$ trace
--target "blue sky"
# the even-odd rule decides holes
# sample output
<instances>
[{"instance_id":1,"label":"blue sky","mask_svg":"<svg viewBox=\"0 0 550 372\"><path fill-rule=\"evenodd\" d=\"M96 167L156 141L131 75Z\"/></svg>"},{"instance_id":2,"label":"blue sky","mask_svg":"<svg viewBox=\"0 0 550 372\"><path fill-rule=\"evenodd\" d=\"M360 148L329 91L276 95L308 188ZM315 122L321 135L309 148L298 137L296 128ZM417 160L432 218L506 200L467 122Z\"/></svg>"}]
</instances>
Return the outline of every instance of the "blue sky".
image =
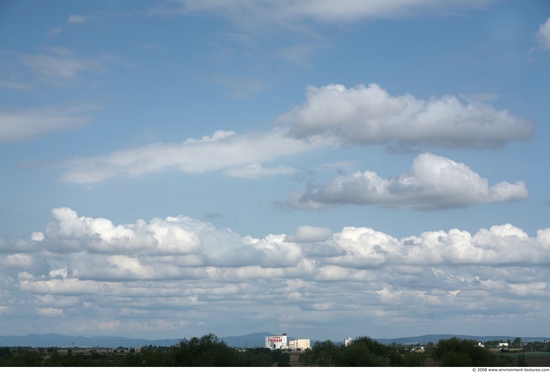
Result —
<instances>
[{"instance_id":1,"label":"blue sky","mask_svg":"<svg viewBox=\"0 0 550 372\"><path fill-rule=\"evenodd\" d=\"M55 333L90 335L114 335L151 338L180 338L212 333L224 336L266 331L316 339L342 339L349 336L394 337L432 333L507 334L547 337L550 262L549 189L544 163L549 156L550 6L546 1L433 1L429 0L361 1L144 1L48 2L24 0L0 2L0 170L0 334Z\"/></svg>"}]
</instances>

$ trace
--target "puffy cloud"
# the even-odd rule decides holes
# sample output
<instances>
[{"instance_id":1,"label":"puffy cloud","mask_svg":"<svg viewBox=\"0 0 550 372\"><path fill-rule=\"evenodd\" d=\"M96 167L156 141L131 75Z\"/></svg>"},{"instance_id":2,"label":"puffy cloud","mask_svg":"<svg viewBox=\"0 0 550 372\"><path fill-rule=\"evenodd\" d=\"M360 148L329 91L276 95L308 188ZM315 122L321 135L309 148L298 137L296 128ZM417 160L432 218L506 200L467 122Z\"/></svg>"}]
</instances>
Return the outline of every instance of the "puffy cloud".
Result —
<instances>
[{"instance_id":1,"label":"puffy cloud","mask_svg":"<svg viewBox=\"0 0 550 372\"><path fill-rule=\"evenodd\" d=\"M345 227L342 232L334 235L333 243L341 254L340 256L328 258L327 261L338 266L351 267L372 267L384 264L389 260L400 257L400 244L398 240L388 235L369 228L365 228Z\"/></svg>"},{"instance_id":2,"label":"puffy cloud","mask_svg":"<svg viewBox=\"0 0 550 372\"><path fill-rule=\"evenodd\" d=\"M65 181L75 183L97 183L120 175L135 176L175 169L185 172L198 173L217 170L223 171L229 176L252 178L266 175L285 174L292 170L286 167L272 168L263 168L259 163L272 160L277 157L299 153L315 148L327 142L318 138L306 143L302 141L286 137L283 130L277 129L266 133L245 135L239 135L232 131L216 131L211 137L205 136L200 139L188 139L182 143L159 143L133 149L118 151L106 156L79 158L67 161L65 165L69 168L63 177Z\"/></svg>"},{"instance_id":3,"label":"puffy cloud","mask_svg":"<svg viewBox=\"0 0 550 372\"><path fill-rule=\"evenodd\" d=\"M538 31L536 35L542 48L548 50L550 50L550 18L548 18L545 23L544 23L540 26Z\"/></svg>"},{"instance_id":4,"label":"puffy cloud","mask_svg":"<svg viewBox=\"0 0 550 372\"><path fill-rule=\"evenodd\" d=\"M153 219L148 223L142 220L134 224L114 225L109 219L101 218L79 217L76 212L68 208L61 208L51 211L55 220L46 227L42 240L33 242L38 246L65 259L48 260L54 274L73 276L73 265L77 265L79 271L88 266L92 270L127 269L131 271L140 267L147 267L151 274L162 264L165 269L156 273L155 277L169 276L170 268L192 268L209 267L233 269L247 266L263 268L275 267L297 267L302 261L309 272L323 262L344 267L357 264L361 266L365 262L375 265L391 263L400 265L417 264L518 264L524 262L541 264L550 260L550 229L539 230L536 237L532 238L522 230L509 224L482 229L473 235L466 231L457 230L424 232L420 235L399 239L366 227L347 227L337 233L332 233L330 229L311 226L300 226L293 236L270 234L263 238L243 237L227 229L220 229L209 223L183 216ZM314 256L315 264L307 258L311 243L322 243L334 249L337 254L321 259ZM26 270L37 258L28 254L8 254L3 262ZM211 277L225 276L230 271L208 271L204 274ZM79 249L62 249L69 241L74 242L70 246ZM136 279L143 277L136 274Z\"/></svg>"},{"instance_id":5,"label":"puffy cloud","mask_svg":"<svg viewBox=\"0 0 550 372\"><path fill-rule=\"evenodd\" d=\"M41 232L33 232L31 236L31 240L34 241L40 241L44 240L44 234Z\"/></svg>"},{"instance_id":6,"label":"puffy cloud","mask_svg":"<svg viewBox=\"0 0 550 372\"><path fill-rule=\"evenodd\" d=\"M342 175L336 177L317 189L311 189L301 192L295 192L289 195L287 204L293 208L321 209L331 205L346 204L369 205L377 205L385 207L404 207L414 209L441 209L461 207L465 207L476 204L509 201L528 198L528 191L524 182L520 181L513 184L502 182L490 187L488 181L480 176L463 163L457 163L452 160L429 153L424 153L415 158L411 172L392 178L385 179L371 171L359 172L349 175Z\"/></svg>"},{"instance_id":7,"label":"puffy cloud","mask_svg":"<svg viewBox=\"0 0 550 372\"><path fill-rule=\"evenodd\" d=\"M514 117L505 110L498 110L487 104L480 102L461 102L456 96L445 96L428 100L419 99L409 94L401 96L393 96L376 84L348 89L342 85L335 84L319 87L308 86L306 93L307 101L278 118L277 123L289 126L289 134L295 138L307 138L311 136L322 134L334 136L345 143L362 144L386 144L395 141L402 145L422 145L457 148L493 148L502 146L510 141L527 139L533 134L533 124L526 120Z\"/></svg>"},{"instance_id":8,"label":"puffy cloud","mask_svg":"<svg viewBox=\"0 0 550 372\"><path fill-rule=\"evenodd\" d=\"M532 263L548 261L548 249L538 243L536 239L530 237L522 230L509 224L497 226L492 226L489 230L481 229L473 236L469 232L456 229L452 229L448 232L424 232L420 237L406 238L401 240L406 248L406 253L403 257L404 262L420 262L470 264L490 265L517 264L522 261L526 260Z\"/></svg>"},{"instance_id":9,"label":"puffy cloud","mask_svg":"<svg viewBox=\"0 0 550 372\"><path fill-rule=\"evenodd\" d=\"M63 321L53 326L58 333L91 332L125 334L138 316L143 323L133 336L184 324L188 336L224 329L227 335L285 326L289 329L314 329L318 325L337 321L345 332L361 332L359 328L380 324L399 326L413 322L440 327L438 321L476 324L468 316L487 322L496 317L533 317L545 320L549 292L550 228L540 230L533 237L517 227L507 224L471 232L455 229L447 231L426 231L417 236L397 238L368 227L346 227L337 232L314 226L300 226L294 235L272 234L259 238L244 236L186 216L169 217L118 225L105 218L82 217L68 207L52 210L53 221L43 230L41 238L28 242L35 248L29 253L0 252L0 286L1 312L10 316L10 321L25 332L34 320L42 321L44 315ZM167 323L162 325L153 322L160 317ZM231 317L233 323L227 327L226 317ZM18 316L24 316L24 323L18 322ZM434 320L434 306L439 314ZM365 313L372 321L365 321Z\"/></svg>"},{"instance_id":10,"label":"puffy cloud","mask_svg":"<svg viewBox=\"0 0 550 372\"><path fill-rule=\"evenodd\" d=\"M102 218L95 218L79 217L75 211L68 208L57 208L52 211L52 216L56 219L56 223L50 223L47 227L44 236L46 245L50 240L55 242L51 249L61 251L81 252L85 250L103 254L112 254L118 252L136 253L149 249L154 249L155 255L180 255L191 254L199 250L201 244L197 235L200 230L208 229L210 225L185 217L169 217L165 219L154 219L148 224L139 219L135 224L131 224L114 226L110 220Z\"/></svg>"},{"instance_id":11,"label":"puffy cloud","mask_svg":"<svg viewBox=\"0 0 550 372\"><path fill-rule=\"evenodd\" d=\"M52 132L68 130L78 128L88 123L90 120L87 113L94 107L88 106L74 106L61 108L50 107L16 110L0 110L0 138L0 142L14 142L28 140Z\"/></svg>"}]
</instances>

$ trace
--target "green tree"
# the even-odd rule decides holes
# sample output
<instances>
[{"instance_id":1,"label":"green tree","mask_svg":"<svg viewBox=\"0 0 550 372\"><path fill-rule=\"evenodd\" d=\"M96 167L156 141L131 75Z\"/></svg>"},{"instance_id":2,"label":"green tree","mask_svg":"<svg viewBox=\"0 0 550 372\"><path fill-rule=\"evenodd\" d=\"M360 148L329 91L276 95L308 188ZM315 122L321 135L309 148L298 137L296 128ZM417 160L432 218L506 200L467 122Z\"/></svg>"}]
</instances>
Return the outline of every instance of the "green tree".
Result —
<instances>
[{"instance_id":1,"label":"green tree","mask_svg":"<svg viewBox=\"0 0 550 372\"><path fill-rule=\"evenodd\" d=\"M313 346L311 350L306 350L301 359L302 363L309 366L388 366L403 366L405 359L396 346L387 346L367 337L359 337L347 346L336 345L330 341L316 342ZM414 361L410 360L411 364Z\"/></svg>"},{"instance_id":2,"label":"green tree","mask_svg":"<svg viewBox=\"0 0 550 372\"><path fill-rule=\"evenodd\" d=\"M511 365L511 359L493 353L485 348L478 346L478 342L474 340L462 340L455 337L447 340L440 340L433 352L433 356L440 366L502 366Z\"/></svg>"},{"instance_id":3,"label":"green tree","mask_svg":"<svg viewBox=\"0 0 550 372\"><path fill-rule=\"evenodd\" d=\"M8 347L0 347L0 366L7 366L11 363L11 359L12 353L10 348Z\"/></svg>"},{"instance_id":4,"label":"green tree","mask_svg":"<svg viewBox=\"0 0 550 372\"><path fill-rule=\"evenodd\" d=\"M433 344L435 343L430 341L430 342L427 343L425 349L427 355L431 357L432 356L436 346L437 345Z\"/></svg>"},{"instance_id":5,"label":"green tree","mask_svg":"<svg viewBox=\"0 0 550 372\"><path fill-rule=\"evenodd\" d=\"M328 340L326 341L316 341L311 349L305 351L302 357L300 358L303 363L308 366L316 366L327 367L335 365L335 358L337 351L337 347L332 341Z\"/></svg>"},{"instance_id":6,"label":"green tree","mask_svg":"<svg viewBox=\"0 0 550 372\"><path fill-rule=\"evenodd\" d=\"M11 362L11 366L18 367L36 367L43 366L44 359L42 354L37 350L22 349L17 351L12 357Z\"/></svg>"},{"instance_id":7,"label":"green tree","mask_svg":"<svg viewBox=\"0 0 550 372\"><path fill-rule=\"evenodd\" d=\"M409 367L420 367L424 365L426 358L426 353L419 353L411 351L406 353L403 356L403 365Z\"/></svg>"},{"instance_id":8,"label":"green tree","mask_svg":"<svg viewBox=\"0 0 550 372\"><path fill-rule=\"evenodd\" d=\"M519 354L517 360L517 366L520 367L524 367L528 366L528 365L525 358L525 354Z\"/></svg>"},{"instance_id":9,"label":"green tree","mask_svg":"<svg viewBox=\"0 0 550 372\"><path fill-rule=\"evenodd\" d=\"M275 361L273 356L275 352L267 348L249 348L251 349L246 349L245 353L241 353L242 357L241 366L250 366L265 367L274 366Z\"/></svg>"},{"instance_id":10,"label":"green tree","mask_svg":"<svg viewBox=\"0 0 550 372\"><path fill-rule=\"evenodd\" d=\"M465 366L469 366L476 365L478 364L473 364L472 359L468 353L464 352L458 352L451 350L442 355L439 361L440 366L450 367Z\"/></svg>"},{"instance_id":11,"label":"green tree","mask_svg":"<svg viewBox=\"0 0 550 372\"><path fill-rule=\"evenodd\" d=\"M283 367L290 366L290 357L288 353L283 353L280 349L278 350L272 350L271 353L271 358L274 364L279 367Z\"/></svg>"},{"instance_id":12,"label":"green tree","mask_svg":"<svg viewBox=\"0 0 550 372\"><path fill-rule=\"evenodd\" d=\"M397 353L386 346L368 337L359 337L346 347L342 348L341 358L338 362L338 366L391 366L389 365L399 366L403 360Z\"/></svg>"},{"instance_id":13,"label":"green tree","mask_svg":"<svg viewBox=\"0 0 550 372\"><path fill-rule=\"evenodd\" d=\"M218 337L212 333L199 338L193 337L192 339L181 341L179 345L172 348L171 353L174 366L197 366L224 367L237 366L241 359L236 350L226 345L223 341L219 341Z\"/></svg>"}]
</instances>

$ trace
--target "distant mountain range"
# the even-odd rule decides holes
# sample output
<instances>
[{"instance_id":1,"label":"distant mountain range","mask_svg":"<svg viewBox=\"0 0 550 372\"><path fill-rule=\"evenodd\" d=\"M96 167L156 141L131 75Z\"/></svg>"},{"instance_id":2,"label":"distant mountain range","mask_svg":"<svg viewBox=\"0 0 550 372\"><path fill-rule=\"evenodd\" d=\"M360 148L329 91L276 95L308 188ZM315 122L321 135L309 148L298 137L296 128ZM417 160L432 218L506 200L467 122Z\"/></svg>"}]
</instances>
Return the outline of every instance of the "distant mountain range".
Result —
<instances>
[{"instance_id":1,"label":"distant mountain range","mask_svg":"<svg viewBox=\"0 0 550 372\"><path fill-rule=\"evenodd\" d=\"M170 346L179 342L179 339L152 340L118 337L93 337L71 336L51 333L49 334L31 334L24 336L0 336L0 346L19 346L42 347L94 347L115 348L121 346L134 348L147 345L166 346Z\"/></svg>"},{"instance_id":2,"label":"distant mountain range","mask_svg":"<svg viewBox=\"0 0 550 372\"><path fill-rule=\"evenodd\" d=\"M71 336L51 333L49 334L31 334L24 336L0 336L0 346L56 347L94 347L115 348L120 346L134 348L150 345L161 346L171 346L180 342L180 339L171 339L151 340L139 338L139 339L119 337L93 337ZM440 339L448 339L453 337L457 337L461 339L473 339L482 342L493 340L514 340L517 336L476 336L444 334L437 335L426 335L414 337L409 337L388 339L382 338L376 340L384 344L399 343L405 345L416 344L418 343L423 345L429 342L437 343ZM219 337L228 345L234 347L247 347L251 348L264 346L265 336L271 336L275 334L266 332L262 332L239 336ZM550 337L522 337L522 342L528 342L541 341L546 339L550 339ZM332 340L337 344L343 343L343 340ZM316 340L311 340L312 345ZM289 337L289 341L295 338Z\"/></svg>"}]
</instances>

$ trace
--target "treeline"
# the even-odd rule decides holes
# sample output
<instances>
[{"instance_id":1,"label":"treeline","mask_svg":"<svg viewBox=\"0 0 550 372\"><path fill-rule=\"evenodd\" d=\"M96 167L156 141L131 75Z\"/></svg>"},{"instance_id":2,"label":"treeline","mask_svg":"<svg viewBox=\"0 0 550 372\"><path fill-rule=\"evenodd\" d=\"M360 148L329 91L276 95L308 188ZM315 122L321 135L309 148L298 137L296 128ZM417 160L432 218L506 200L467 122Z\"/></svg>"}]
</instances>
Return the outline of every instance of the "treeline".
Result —
<instances>
[{"instance_id":1,"label":"treeline","mask_svg":"<svg viewBox=\"0 0 550 372\"><path fill-rule=\"evenodd\" d=\"M123 353L100 353L94 350L88 354L72 353L60 354L56 348L41 349L21 348L14 349L5 347L0 348L0 366L25 366L30 367L47 366L74 366L78 367L91 366L143 366L147 367L204 366L218 367L247 366L265 367L270 366L290 366L290 356L288 352L263 348L237 349L229 346L212 333L198 338L185 339L170 347L149 346ZM479 346L477 341L454 338L439 341L436 345L431 343L418 352L409 349L400 344L385 345L367 337L358 337L348 346L335 344L330 341L316 342L311 348L300 354L300 364L306 366L392 366L396 367L433 365L440 366L512 366L514 362L511 358Z\"/></svg>"},{"instance_id":2,"label":"treeline","mask_svg":"<svg viewBox=\"0 0 550 372\"><path fill-rule=\"evenodd\" d=\"M7 347L0 348L0 366L49 367L59 366L68 367L85 367L89 366L100 367L140 367L164 367L187 366L192 367L205 366L216 367L249 366L263 367L276 366L289 366L290 357L288 353L284 353L280 350L272 350L265 348L259 348L239 350L229 346L212 334L208 334L200 338L194 337L189 340L185 339L178 344L170 347L161 347L151 346L143 347L138 350L122 354L118 353L102 354L93 350L90 354L71 353L67 355L59 354L55 348L41 349L20 348L13 350Z\"/></svg>"},{"instance_id":3,"label":"treeline","mask_svg":"<svg viewBox=\"0 0 550 372\"><path fill-rule=\"evenodd\" d=\"M403 367L424 366L429 359L433 365L453 367L454 366L513 366L513 360L507 357L478 346L478 342L474 340L461 340L457 338L453 338L446 340L440 340L436 345L432 344L418 352L406 349L403 345L397 344L385 345L367 337L356 338L349 346L336 345L330 341L316 342L311 350L306 350L301 359L302 363L307 366L382 366Z\"/></svg>"},{"instance_id":4,"label":"treeline","mask_svg":"<svg viewBox=\"0 0 550 372\"><path fill-rule=\"evenodd\" d=\"M523 351L528 352L550 352L550 342L544 342L536 341L534 342L530 342L523 346Z\"/></svg>"}]
</instances>

